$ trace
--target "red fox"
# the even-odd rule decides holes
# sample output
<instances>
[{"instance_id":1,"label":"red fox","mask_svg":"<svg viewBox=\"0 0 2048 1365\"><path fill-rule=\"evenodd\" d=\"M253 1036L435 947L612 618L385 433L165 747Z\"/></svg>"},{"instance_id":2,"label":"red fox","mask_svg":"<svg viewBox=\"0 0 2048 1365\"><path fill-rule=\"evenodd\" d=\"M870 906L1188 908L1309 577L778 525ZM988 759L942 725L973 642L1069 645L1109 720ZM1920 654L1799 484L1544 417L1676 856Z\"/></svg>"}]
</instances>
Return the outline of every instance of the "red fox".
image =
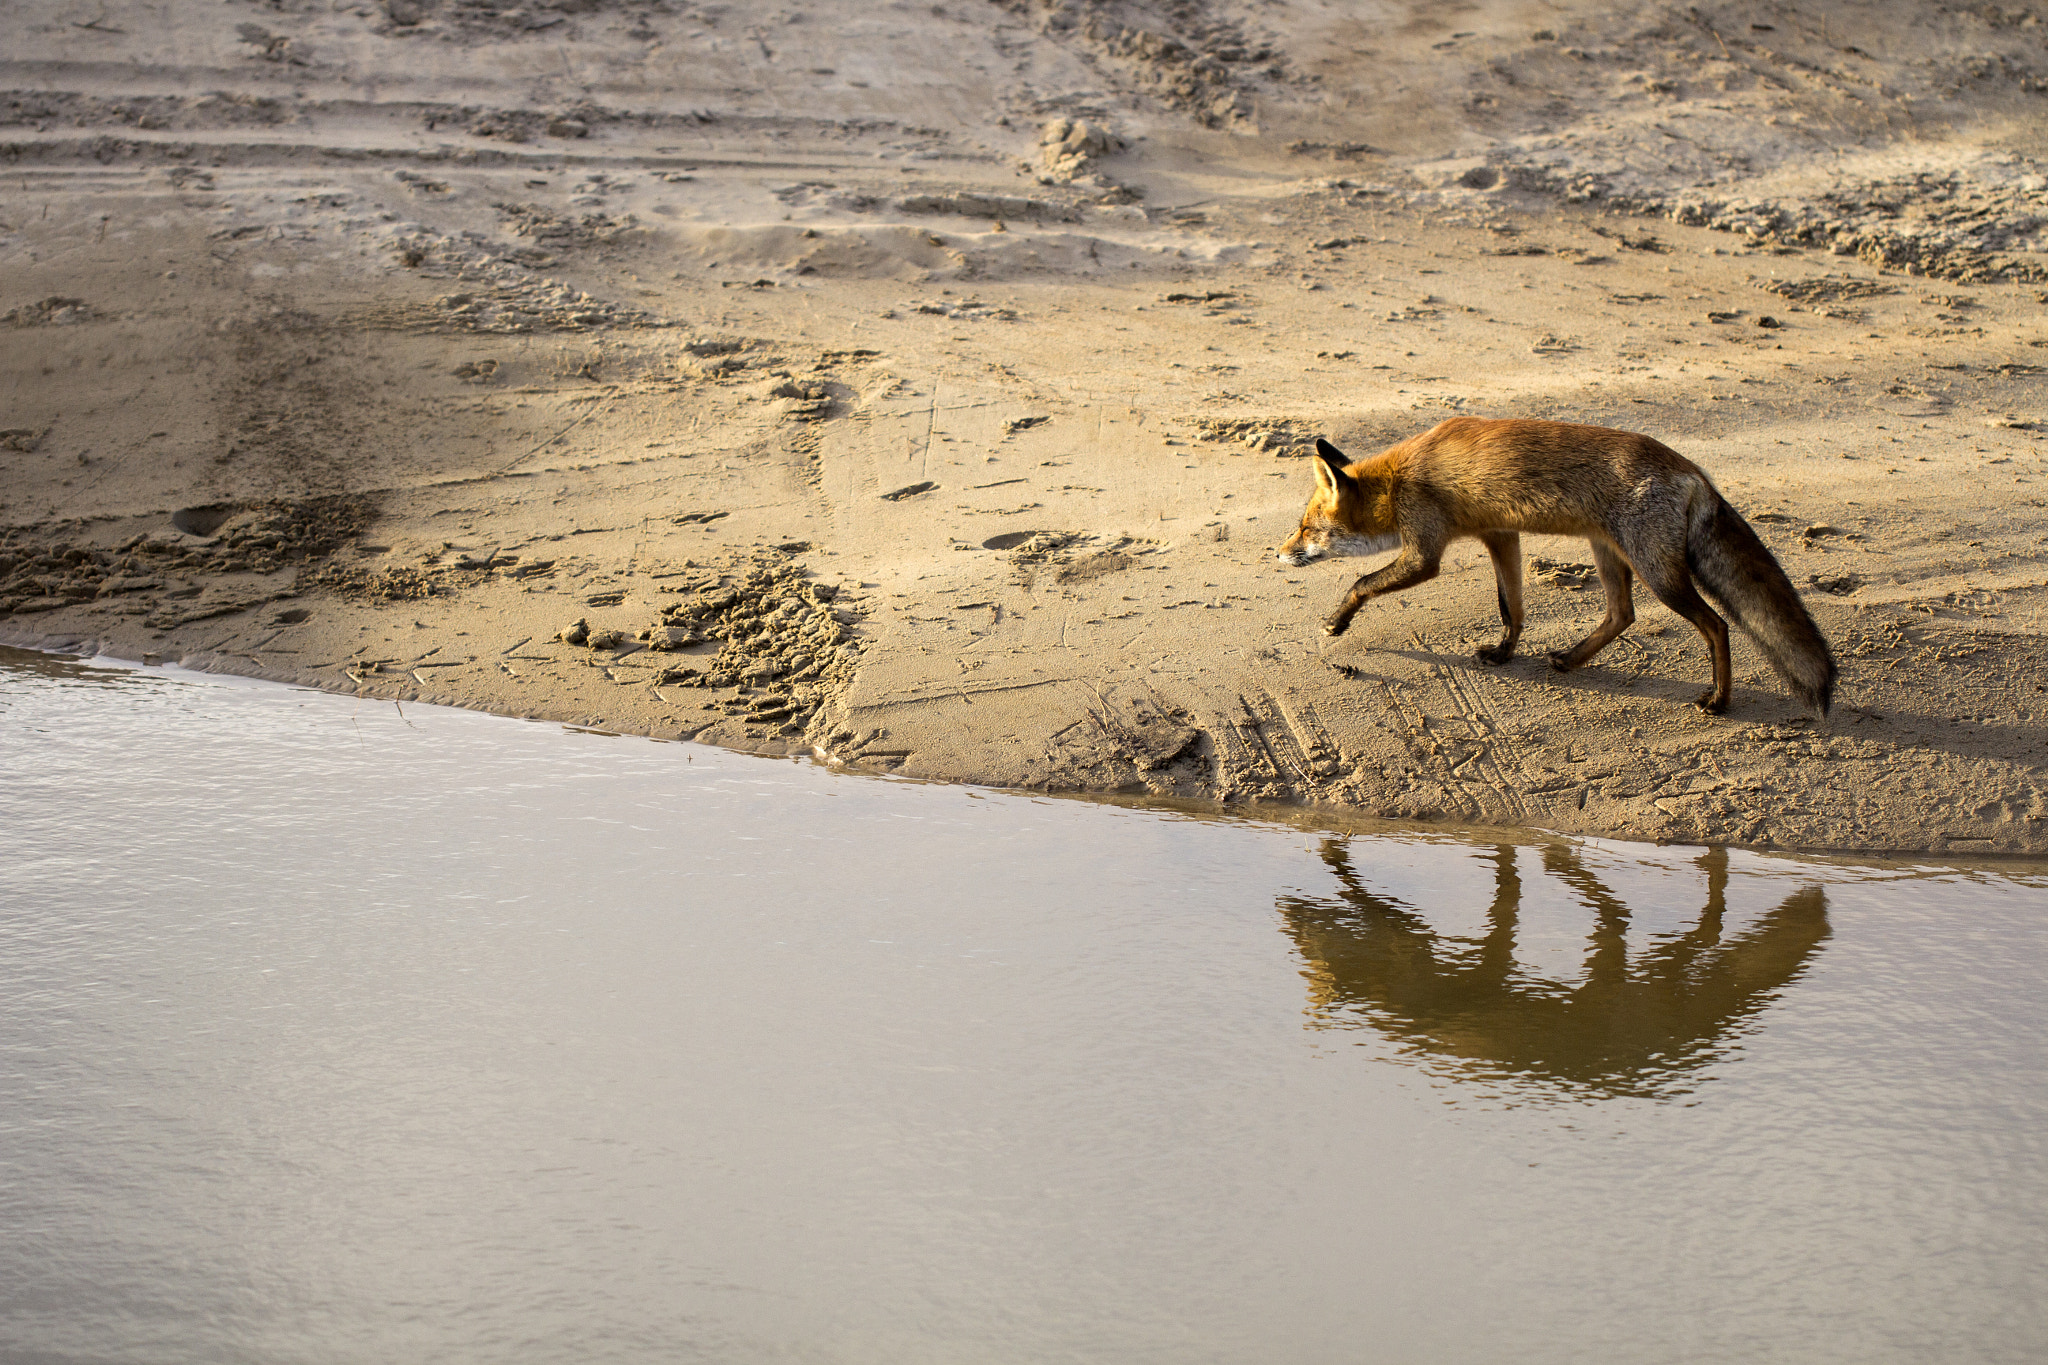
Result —
<instances>
[{"instance_id":1,"label":"red fox","mask_svg":"<svg viewBox=\"0 0 2048 1365\"><path fill-rule=\"evenodd\" d=\"M1316 441L1315 487L1298 530L1279 550L1280 560L1296 567L1325 556L1401 550L1391 563L1359 578L1323 624L1327 635L1342 635L1359 609L1372 599L1434 578L1448 542L1469 535L1486 546L1495 569L1504 637L1476 654L1481 663L1499 666L1511 657L1524 625L1520 532L1587 537L1606 597L1606 617L1572 649L1549 653L1551 666L1565 672L1588 662L1633 623L1632 575L1704 635L1713 660L1713 686L1696 701L1709 714L1725 711L1733 691L1727 624L1700 596L1694 584L1705 589L1755 641L1794 695L1823 718L1830 707L1837 671L1832 652L1776 559L1700 468L1651 437L1607 428L1547 421L1454 418L1356 464L1324 440Z\"/></svg>"}]
</instances>

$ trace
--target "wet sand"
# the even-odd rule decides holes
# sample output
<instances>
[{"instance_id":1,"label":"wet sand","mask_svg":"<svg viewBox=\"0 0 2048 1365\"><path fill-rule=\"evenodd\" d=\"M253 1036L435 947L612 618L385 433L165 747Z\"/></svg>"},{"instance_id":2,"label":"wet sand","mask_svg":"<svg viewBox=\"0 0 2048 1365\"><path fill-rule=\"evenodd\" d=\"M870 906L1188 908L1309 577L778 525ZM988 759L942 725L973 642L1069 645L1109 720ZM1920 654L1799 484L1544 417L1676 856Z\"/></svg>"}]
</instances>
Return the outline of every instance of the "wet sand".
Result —
<instances>
[{"instance_id":1,"label":"wet sand","mask_svg":"<svg viewBox=\"0 0 2048 1365\"><path fill-rule=\"evenodd\" d=\"M0 637L841 762L894 773L1019 787L1320 805L1380 815L1663 840L1951 853L2048 851L2045 231L2043 30L2028 17L1915 8L1175 5L503 5L454 0L340 8L282 4L14 10L0 114ZM1541 658L1602 614L1584 543L1532 538L1526 655L1494 670L1472 658L1497 633L1491 573L1477 545L1460 546L1437 581L1374 605L1336 642L1317 623L1365 560L1284 570L1271 557L1310 489L1306 445L1318 433L1359 455L1458 413L1572 419L1650 432L1706 467L1803 589L1844 665L1833 721L1813 726L1739 637L1735 706L1713 719L1687 705L1708 679L1698 635L1643 594L1635 629L1580 673L1555 675Z\"/></svg>"}]
</instances>

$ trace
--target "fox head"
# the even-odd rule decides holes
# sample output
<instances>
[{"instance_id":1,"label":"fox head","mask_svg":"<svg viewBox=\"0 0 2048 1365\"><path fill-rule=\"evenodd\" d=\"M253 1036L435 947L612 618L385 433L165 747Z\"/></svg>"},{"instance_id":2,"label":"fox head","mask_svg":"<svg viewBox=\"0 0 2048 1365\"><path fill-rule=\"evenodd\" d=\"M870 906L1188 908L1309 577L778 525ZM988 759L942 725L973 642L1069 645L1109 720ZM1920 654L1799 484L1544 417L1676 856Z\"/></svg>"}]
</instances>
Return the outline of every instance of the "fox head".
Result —
<instances>
[{"instance_id":1,"label":"fox head","mask_svg":"<svg viewBox=\"0 0 2048 1365\"><path fill-rule=\"evenodd\" d=\"M1391 503L1384 497L1371 497L1369 483L1349 473L1351 461L1327 441L1318 438L1312 466L1317 483L1301 519L1300 528L1280 546L1277 557L1283 563L1297 568L1324 557L1373 554L1398 547L1401 540L1391 519Z\"/></svg>"}]
</instances>

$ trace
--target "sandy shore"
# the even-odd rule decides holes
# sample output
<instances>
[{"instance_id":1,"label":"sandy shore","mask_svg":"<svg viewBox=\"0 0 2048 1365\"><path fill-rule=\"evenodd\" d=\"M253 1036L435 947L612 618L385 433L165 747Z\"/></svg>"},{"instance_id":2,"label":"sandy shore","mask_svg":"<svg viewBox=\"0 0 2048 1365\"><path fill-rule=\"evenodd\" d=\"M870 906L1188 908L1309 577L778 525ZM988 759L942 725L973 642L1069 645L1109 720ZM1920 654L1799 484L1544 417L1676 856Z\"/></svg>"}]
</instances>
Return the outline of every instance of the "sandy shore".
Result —
<instances>
[{"instance_id":1,"label":"sandy shore","mask_svg":"<svg viewBox=\"0 0 2048 1365\"><path fill-rule=\"evenodd\" d=\"M110 653L1000 786L1316 804L1384 815L1650 839L1869 850L2048 853L2048 322L2047 29L2027 15L1917 7L1165 4L750 4L462 1L34 4L0 22L0 640ZM1563 417L1650 432L1706 467L1800 585L1844 665L1834 720L1809 724L1744 640L1729 715L1693 711L1708 665L1696 633L1644 596L1632 632L1581 673L1554 675L1541 658L1601 615L1584 543L1533 539L1528 654L1494 670L1472 657L1496 632L1491 569L1466 545L1436 582L1371 607L1335 642L1316 623L1364 561L1283 570L1271 557L1310 489L1306 443L1320 433L1359 456L1457 413Z\"/></svg>"}]
</instances>

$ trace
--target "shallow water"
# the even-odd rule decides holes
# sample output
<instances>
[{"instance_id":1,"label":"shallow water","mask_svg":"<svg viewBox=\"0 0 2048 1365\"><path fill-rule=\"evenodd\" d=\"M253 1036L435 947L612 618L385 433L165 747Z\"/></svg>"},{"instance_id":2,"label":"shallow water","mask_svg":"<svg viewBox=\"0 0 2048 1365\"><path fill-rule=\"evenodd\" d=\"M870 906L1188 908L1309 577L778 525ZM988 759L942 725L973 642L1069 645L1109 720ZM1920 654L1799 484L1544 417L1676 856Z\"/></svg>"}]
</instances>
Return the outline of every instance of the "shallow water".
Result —
<instances>
[{"instance_id":1,"label":"shallow water","mask_svg":"<svg viewBox=\"0 0 2048 1365\"><path fill-rule=\"evenodd\" d=\"M1952 1361L2034 1360L2048 1343L2048 912L2037 873L1853 865L1578 841L1355 835L833 774L813 766L155 670L117 669L4 651L0 680L0 1359L17 1362Z\"/></svg>"}]
</instances>

